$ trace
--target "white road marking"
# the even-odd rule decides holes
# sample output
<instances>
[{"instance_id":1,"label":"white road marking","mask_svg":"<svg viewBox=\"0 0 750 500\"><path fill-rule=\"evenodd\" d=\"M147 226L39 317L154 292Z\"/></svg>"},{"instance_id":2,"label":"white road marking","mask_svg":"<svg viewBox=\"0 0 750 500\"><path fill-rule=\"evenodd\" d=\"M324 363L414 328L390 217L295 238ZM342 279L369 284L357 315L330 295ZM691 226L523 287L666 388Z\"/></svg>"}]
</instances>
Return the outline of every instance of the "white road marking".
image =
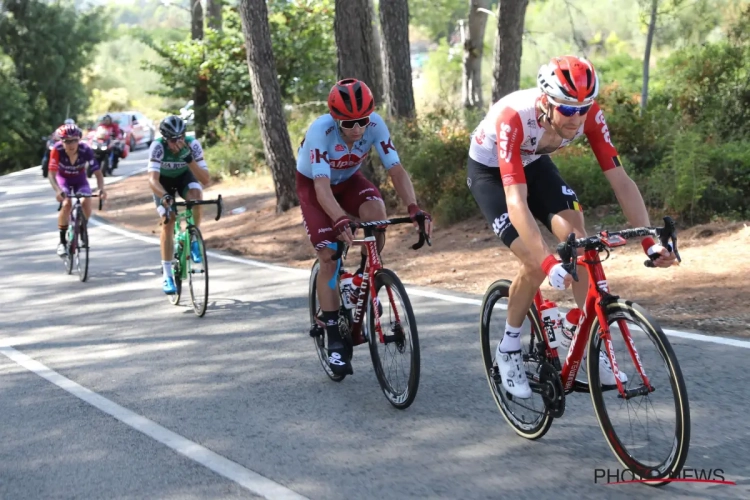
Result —
<instances>
[{"instance_id":1,"label":"white road marking","mask_svg":"<svg viewBox=\"0 0 750 500\"><path fill-rule=\"evenodd\" d=\"M255 494L267 499L292 500L307 500L305 497L198 444L92 391L63 376L23 353L7 345L0 345L0 352L14 362L64 390L77 398L106 413L130 427L157 441L193 461L238 484Z\"/></svg>"},{"instance_id":2,"label":"white road marking","mask_svg":"<svg viewBox=\"0 0 750 500\"><path fill-rule=\"evenodd\" d=\"M692 333L669 329L663 329L665 334L673 337L697 341L750 349L750 341ZM240 257L221 254L210 250L207 255L217 259L294 274L300 276L309 277L309 271L301 269L277 265ZM481 305L481 300L451 295L444 293L413 289L407 286L406 291L411 295L437 299L458 304ZM92 218L90 222L108 231L141 241L159 245L159 239L138 234ZM497 304L496 308L507 309L503 304Z\"/></svg>"}]
</instances>

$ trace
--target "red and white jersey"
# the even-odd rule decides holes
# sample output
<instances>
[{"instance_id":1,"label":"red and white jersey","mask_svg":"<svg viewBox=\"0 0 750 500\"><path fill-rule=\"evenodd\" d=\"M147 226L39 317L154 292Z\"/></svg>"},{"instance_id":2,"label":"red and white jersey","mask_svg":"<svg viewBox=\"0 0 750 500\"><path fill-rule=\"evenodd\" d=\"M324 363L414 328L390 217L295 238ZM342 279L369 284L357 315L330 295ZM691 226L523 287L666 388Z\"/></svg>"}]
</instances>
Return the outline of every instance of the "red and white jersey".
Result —
<instances>
[{"instance_id":1,"label":"red and white jersey","mask_svg":"<svg viewBox=\"0 0 750 500\"><path fill-rule=\"evenodd\" d=\"M524 167L540 157L536 150L545 131L539 121L538 102L542 95L538 87L511 93L492 105L488 113L472 134L469 155L474 161L489 167L499 167L503 185L522 184L526 183ZM621 165L617 152L611 141L609 132L600 108L595 101L587 114L584 122L572 140L563 139L559 148L564 147L585 133L603 172Z\"/></svg>"}]
</instances>

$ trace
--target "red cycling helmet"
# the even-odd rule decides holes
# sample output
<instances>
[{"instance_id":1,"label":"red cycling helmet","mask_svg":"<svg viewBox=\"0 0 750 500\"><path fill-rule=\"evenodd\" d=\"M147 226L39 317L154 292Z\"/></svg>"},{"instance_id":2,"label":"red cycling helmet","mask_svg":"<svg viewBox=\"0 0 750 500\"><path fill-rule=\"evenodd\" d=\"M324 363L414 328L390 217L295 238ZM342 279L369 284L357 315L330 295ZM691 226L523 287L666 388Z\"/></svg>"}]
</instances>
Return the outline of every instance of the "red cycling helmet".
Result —
<instances>
[{"instance_id":1,"label":"red cycling helmet","mask_svg":"<svg viewBox=\"0 0 750 500\"><path fill-rule=\"evenodd\" d=\"M355 120L369 116L373 112L375 105L373 95L368 86L363 82L357 79L349 78L337 82L332 88L329 94L328 101L329 113L337 120Z\"/></svg>"},{"instance_id":2,"label":"red cycling helmet","mask_svg":"<svg viewBox=\"0 0 750 500\"><path fill-rule=\"evenodd\" d=\"M551 59L550 63L542 66L538 72L537 82L539 89L550 98L553 104L564 105L590 105L598 95L599 85L598 77L592 64L585 59L572 56L564 56Z\"/></svg>"},{"instance_id":3,"label":"red cycling helmet","mask_svg":"<svg viewBox=\"0 0 750 500\"><path fill-rule=\"evenodd\" d=\"M73 124L64 124L57 129L57 135L61 140L73 138L81 138L83 134L80 128Z\"/></svg>"}]
</instances>

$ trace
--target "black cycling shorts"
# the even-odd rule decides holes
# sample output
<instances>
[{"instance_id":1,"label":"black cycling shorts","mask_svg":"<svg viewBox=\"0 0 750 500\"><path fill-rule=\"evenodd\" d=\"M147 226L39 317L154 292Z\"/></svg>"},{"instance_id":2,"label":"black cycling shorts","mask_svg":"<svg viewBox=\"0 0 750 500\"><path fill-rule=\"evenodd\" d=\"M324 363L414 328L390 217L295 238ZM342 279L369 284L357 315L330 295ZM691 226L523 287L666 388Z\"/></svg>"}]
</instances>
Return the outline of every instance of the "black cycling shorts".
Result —
<instances>
[{"instance_id":1,"label":"black cycling shorts","mask_svg":"<svg viewBox=\"0 0 750 500\"><path fill-rule=\"evenodd\" d=\"M185 199L189 189L198 189L202 190L202 187L190 170L188 170L177 177L172 177L160 176L159 181L162 186L169 195L175 200L178 192L182 198ZM154 195L154 201L157 207L161 206L161 200L158 196Z\"/></svg>"},{"instance_id":2,"label":"black cycling shorts","mask_svg":"<svg viewBox=\"0 0 750 500\"><path fill-rule=\"evenodd\" d=\"M565 210L581 210L576 194L562 178L557 168L549 156L544 155L524 167L528 193L527 201L532 215L546 226L551 232L551 221L553 216ZM519 235L509 219L504 187L497 167L488 167L470 158L467 165L468 171L467 184L485 218L497 235L508 248Z\"/></svg>"}]
</instances>

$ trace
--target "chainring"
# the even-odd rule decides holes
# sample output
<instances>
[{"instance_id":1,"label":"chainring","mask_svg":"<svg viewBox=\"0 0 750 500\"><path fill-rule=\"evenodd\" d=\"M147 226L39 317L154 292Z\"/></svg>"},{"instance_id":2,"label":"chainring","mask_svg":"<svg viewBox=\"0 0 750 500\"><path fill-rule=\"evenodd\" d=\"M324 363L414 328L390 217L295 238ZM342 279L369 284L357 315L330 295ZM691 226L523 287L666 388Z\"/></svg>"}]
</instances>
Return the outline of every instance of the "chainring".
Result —
<instances>
[{"instance_id":1,"label":"chainring","mask_svg":"<svg viewBox=\"0 0 750 500\"><path fill-rule=\"evenodd\" d=\"M541 384L548 388L541 395L546 407L553 418L558 418L562 417L565 411L565 394L560 376L556 369L548 362L544 362L540 364L539 372L539 379Z\"/></svg>"}]
</instances>

